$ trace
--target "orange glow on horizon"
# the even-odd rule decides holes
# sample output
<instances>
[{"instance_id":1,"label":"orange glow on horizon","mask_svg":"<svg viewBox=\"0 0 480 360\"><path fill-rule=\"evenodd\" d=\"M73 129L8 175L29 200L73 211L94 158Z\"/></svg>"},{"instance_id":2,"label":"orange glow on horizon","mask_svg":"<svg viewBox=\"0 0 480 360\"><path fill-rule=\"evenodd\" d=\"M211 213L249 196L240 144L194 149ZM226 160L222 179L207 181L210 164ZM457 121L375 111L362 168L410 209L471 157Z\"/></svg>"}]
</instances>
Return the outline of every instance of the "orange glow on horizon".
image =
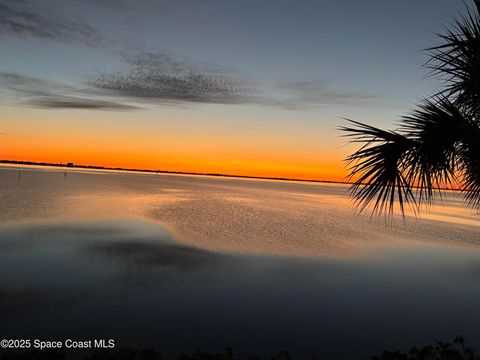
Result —
<instances>
[{"instance_id":1,"label":"orange glow on horizon","mask_svg":"<svg viewBox=\"0 0 480 360\"><path fill-rule=\"evenodd\" d=\"M85 112L49 112L30 109L5 108L8 112L0 128L6 134L0 137L0 159L11 160L56 163L72 162L79 165L87 165L182 172L220 174L313 180L343 181L346 173L342 160L346 153L334 136L319 129L300 129L254 128L229 129L226 125L219 130L219 125L196 121L171 123L138 118L132 125L130 115L122 113L111 119L111 114L103 113L93 116L84 117Z\"/></svg>"},{"instance_id":2,"label":"orange glow on horizon","mask_svg":"<svg viewBox=\"0 0 480 360\"><path fill-rule=\"evenodd\" d=\"M158 149L147 147L142 149L140 145L133 149L117 147L85 146L73 143L69 146L56 143L51 139L21 144L14 142L10 143L4 141L0 147L0 159L54 163L65 163L72 162L78 165L92 165L96 166L168 171L235 175L313 180L342 181L346 173L340 158L325 156L321 157L317 154L293 154L285 153L281 154L271 153L266 150L248 151L234 148L206 149L201 146L192 145L187 149Z\"/></svg>"},{"instance_id":3,"label":"orange glow on horizon","mask_svg":"<svg viewBox=\"0 0 480 360\"><path fill-rule=\"evenodd\" d=\"M341 166L324 166L320 165L317 167L310 165L263 162L259 160L250 161L244 160L213 159L162 157L116 156L111 154L87 153L65 153L61 154L48 151L40 151L16 153L2 152L0 158L8 160L54 163L63 163L72 162L78 165L89 165L116 168L123 168L180 172L233 175L311 180L343 181L346 174Z\"/></svg>"}]
</instances>

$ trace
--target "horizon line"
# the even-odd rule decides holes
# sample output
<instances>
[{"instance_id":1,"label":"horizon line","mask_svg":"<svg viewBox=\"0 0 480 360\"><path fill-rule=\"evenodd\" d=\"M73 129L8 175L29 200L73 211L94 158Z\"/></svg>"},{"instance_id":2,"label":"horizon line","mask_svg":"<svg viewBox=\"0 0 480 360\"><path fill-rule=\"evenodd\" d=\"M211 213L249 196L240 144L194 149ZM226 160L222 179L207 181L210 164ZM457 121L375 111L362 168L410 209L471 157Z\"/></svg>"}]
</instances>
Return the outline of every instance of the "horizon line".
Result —
<instances>
[{"instance_id":1,"label":"horizon line","mask_svg":"<svg viewBox=\"0 0 480 360\"><path fill-rule=\"evenodd\" d=\"M26 165L60 167L72 169L75 168L121 171L132 172L142 172L162 174L192 175L201 176L209 176L222 177L267 180L290 181L321 183L346 184L352 184L352 182L338 180L306 179L282 177L272 177L264 176L244 175L234 174L214 173L194 172L182 171L178 171L155 169L144 169L134 168L114 167L95 165L90 165L76 164L71 162L63 163L57 163L21 160L0 159L0 164Z\"/></svg>"},{"instance_id":2,"label":"horizon line","mask_svg":"<svg viewBox=\"0 0 480 360\"><path fill-rule=\"evenodd\" d=\"M114 171L137 172L163 174L183 175L206 176L231 178L250 179L265 180L280 181L301 182L339 184L350 185L356 184L351 181L311 179L306 179L282 177L273 177L248 175L213 173L178 171L155 169L142 169L134 168L112 167L97 165L90 165L76 164L71 162L63 163L40 162L36 161L0 159L0 164L26 165L41 166L60 167L69 169L76 168L82 169L109 170ZM461 191L461 189L436 187L435 190L449 191ZM419 189L419 186L413 186L414 189Z\"/></svg>"}]
</instances>

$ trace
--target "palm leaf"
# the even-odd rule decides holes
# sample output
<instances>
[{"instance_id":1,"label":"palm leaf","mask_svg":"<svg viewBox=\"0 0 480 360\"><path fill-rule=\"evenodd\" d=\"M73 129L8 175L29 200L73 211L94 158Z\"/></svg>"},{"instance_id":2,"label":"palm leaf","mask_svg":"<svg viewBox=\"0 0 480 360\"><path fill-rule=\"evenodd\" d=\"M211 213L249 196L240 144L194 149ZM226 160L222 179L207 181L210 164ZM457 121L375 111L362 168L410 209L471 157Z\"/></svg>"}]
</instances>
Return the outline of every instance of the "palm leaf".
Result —
<instances>
[{"instance_id":1,"label":"palm leaf","mask_svg":"<svg viewBox=\"0 0 480 360\"><path fill-rule=\"evenodd\" d=\"M469 130L465 132L460 148L460 159L462 176L461 189L464 193L467 204L478 210L480 207L480 128L472 122Z\"/></svg>"},{"instance_id":2,"label":"palm leaf","mask_svg":"<svg viewBox=\"0 0 480 360\"><path fill-rule=\"evenodd\" d=\"M373 212L392 212L397 199L403 214L405 204L418 206L432 203L436 195L444 188L458 187L464 192L467 203L480 210L480 0L475 0L476 10L467 8L465 15L459 17L444 33L439 35L442 43L429 49L430 60L426 63L431 75L439 76L445 86L429 100L425 100L413 113L402 118L399 129L395 131L387 131L349 119L350 125L340 128L352 142L361 144L360 148L345 159L349 172L348 180L354 181L351 187L351 195L362 212L368 205L373 205Z\"/></svg>"},{"instance_id":3,"label":"palm leaf","mask_svg":"<svg viewBox=\"0 0 480 360\"><path fill-rule=\"evenodd\" d=\"M469 109L473 109L478 114L480 102L480 1L475 1L479 11L474 11L468 8L465 14L452 24L450 29L446 29L444 33L438 35L441 40L441 44L428 49L430 58L426 65L431 71L431 75L438 75L445 83L445 88L439 92L446 96L452 96L461 104L466 105Z\"/></svg>"},{"instance_id":4,"label":"palm leaf","mask_svg":"<svg viewBox=\"0 0 480 360\"><path fill-rule=\"evenodd\" d=\"M403 134L414 141L415 145L405 157L404 162L409 184L415 184L418 194L419 205L425 202L431 204L436 193L441 196L441 189L454 187L458 182L455 174L458 158L458 144L462 139L469 124L460 109L446 98L441 98L436 101L426 100L411 114L402 118L401 125L401 130Z\"/></svg>"},{"instance_id":5,"label":"palm leaf","mask_svg":"<svg viewBox=\"0 0 480 360\"><path fill-rule=\"evenodd\" d=\"M397 200L403 215L405 204L415 203L411 185L405 175L403 162L406 154L415 146L414 142L398 132L382 130L359 122L347 119L353 126L340 128L352 142L358 142L363 144L361 148L345 159L349 170L348 180L355 180L350 190L360 212L371 205L373 213L393 213L395 201Z\"/></svg>"}]
</instances>

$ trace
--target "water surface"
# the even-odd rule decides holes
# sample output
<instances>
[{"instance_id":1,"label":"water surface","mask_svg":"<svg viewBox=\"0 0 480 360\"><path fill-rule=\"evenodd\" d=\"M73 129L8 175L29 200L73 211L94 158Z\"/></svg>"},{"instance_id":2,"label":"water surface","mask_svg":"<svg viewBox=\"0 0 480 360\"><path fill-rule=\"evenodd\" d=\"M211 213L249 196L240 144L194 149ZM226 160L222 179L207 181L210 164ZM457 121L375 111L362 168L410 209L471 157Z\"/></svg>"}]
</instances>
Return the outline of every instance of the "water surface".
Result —
<instances>
[{"instance_id":1,"label":"water surface","mask_svg":"<svg viewBox=\"0 0 480 360\"><path fill-rule=\"evenodd\" d=\"M0 314L2 321L0 337L54 339L115 338L118 347L154 347L166 354L197 349L219 351L229 344L241 354L270 354L286 348L300 359L315 354L330 359L366 358L385 349L393 349L431 342L433 338L449 340L460 333L473 343L480 345L478 304L480 300L479 216L462 206L461 199L450 193L444 202L419 218L384 220L356 214L346 196L346 186L206 177L81 171L53 169L2 167L0 171Z\"/></svg>"}]
</instances>

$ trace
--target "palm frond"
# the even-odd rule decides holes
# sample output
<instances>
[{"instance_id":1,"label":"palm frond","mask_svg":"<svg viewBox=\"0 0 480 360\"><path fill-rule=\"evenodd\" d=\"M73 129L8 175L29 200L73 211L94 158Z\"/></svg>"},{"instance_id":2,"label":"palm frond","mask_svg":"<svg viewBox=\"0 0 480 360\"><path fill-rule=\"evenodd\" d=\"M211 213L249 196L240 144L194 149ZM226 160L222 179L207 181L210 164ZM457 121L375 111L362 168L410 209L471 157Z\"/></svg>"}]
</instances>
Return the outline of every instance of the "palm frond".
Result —
<instances>
[{"instance_id":1,"label":"palm frond","mask_svg":"<svg viewBox=\"0 0 480 360\"><path fill-rule=\"evenodd\" d=\"M431 205L435 194L441 195L441 189L446 187L450 188L458 182L455 174L458 158L458 144L462 139L469 123L459 108L446 98L441 98L435 101L426 100L411 114L402 118L400 129L405 136L414 140L415 146L405 155L404 164L408 182L415 185L418 193L419 206L425 202Z\"/></svg>"},{"instance_id":2,"label":"palm frond","mask_svg":"<svg viewBox=\"0 0 480 360\"><path fill-rule=\"evenodd\" d=\"M462 176L461 189L463 192L468 205L478 210L480 209L480 129L476 124L471 123L470 129L465 132L460 148L460 159Z\"/></svg>"},{"instance_id":3,"label":"palm frond","mask_svg":"<svg viewBox=\"0 0 480 360\"><path fill-rule=\"evenodd\" d=\"M437 75L445 81L445 88L439 92L446 96L454 96L458 102L465 105L470 109L474 109L478 113L480 101L480 1L476 1L478 11L467 8L466 15L461 16L458 20L451 24L451 28L446 30L443 34L438 34L442 43L427 50L429 52L430 58L426 65L431 71L431 75Z\"/></svg>"},{"instance_id":4,"label":"palm frond","mask_svg":"<svg viewBox=\"0 0 480 360\"><path fill-rule=\"evenodd\" d=\"M430 60L426 64L432 74L444 81L443 86L430 100L425 100L412 114L402 117L398 131L388 131L350 120L351 125L340 128L352 142L361 144L360 148L345 159L349 172L348 179L355 181L351 187L351 194L361 211L372 204L374 212L392 212L397 199L403 214L405 204L419 206L432 203L437 194L441 195L441 189L458 187L464 192L467 203L480 210L480 0L474 0L476 8L469 8L439 36L441 43L429 49Z\"/></svg>"},{"instance_id":5,"label":"palm frond","mask_svg":"<svg viewBox=\"0 0 480 360\"><path fill-rule=\"evenodd\" d=\"M363 144L361 148L346 158L349 173L348 180L355 180L350 190L360 212L372 204L372 213L393 213L395 203L397 200L403 215L405 204L415 203L411 184L405 176L403 163L406 155L417 144L398 132L382 130L366 124L347 119L353 126L342 127L339 129L347 134L343 136L350 137L352 142L358 142Z\"/></svg>"}]
</instances>

